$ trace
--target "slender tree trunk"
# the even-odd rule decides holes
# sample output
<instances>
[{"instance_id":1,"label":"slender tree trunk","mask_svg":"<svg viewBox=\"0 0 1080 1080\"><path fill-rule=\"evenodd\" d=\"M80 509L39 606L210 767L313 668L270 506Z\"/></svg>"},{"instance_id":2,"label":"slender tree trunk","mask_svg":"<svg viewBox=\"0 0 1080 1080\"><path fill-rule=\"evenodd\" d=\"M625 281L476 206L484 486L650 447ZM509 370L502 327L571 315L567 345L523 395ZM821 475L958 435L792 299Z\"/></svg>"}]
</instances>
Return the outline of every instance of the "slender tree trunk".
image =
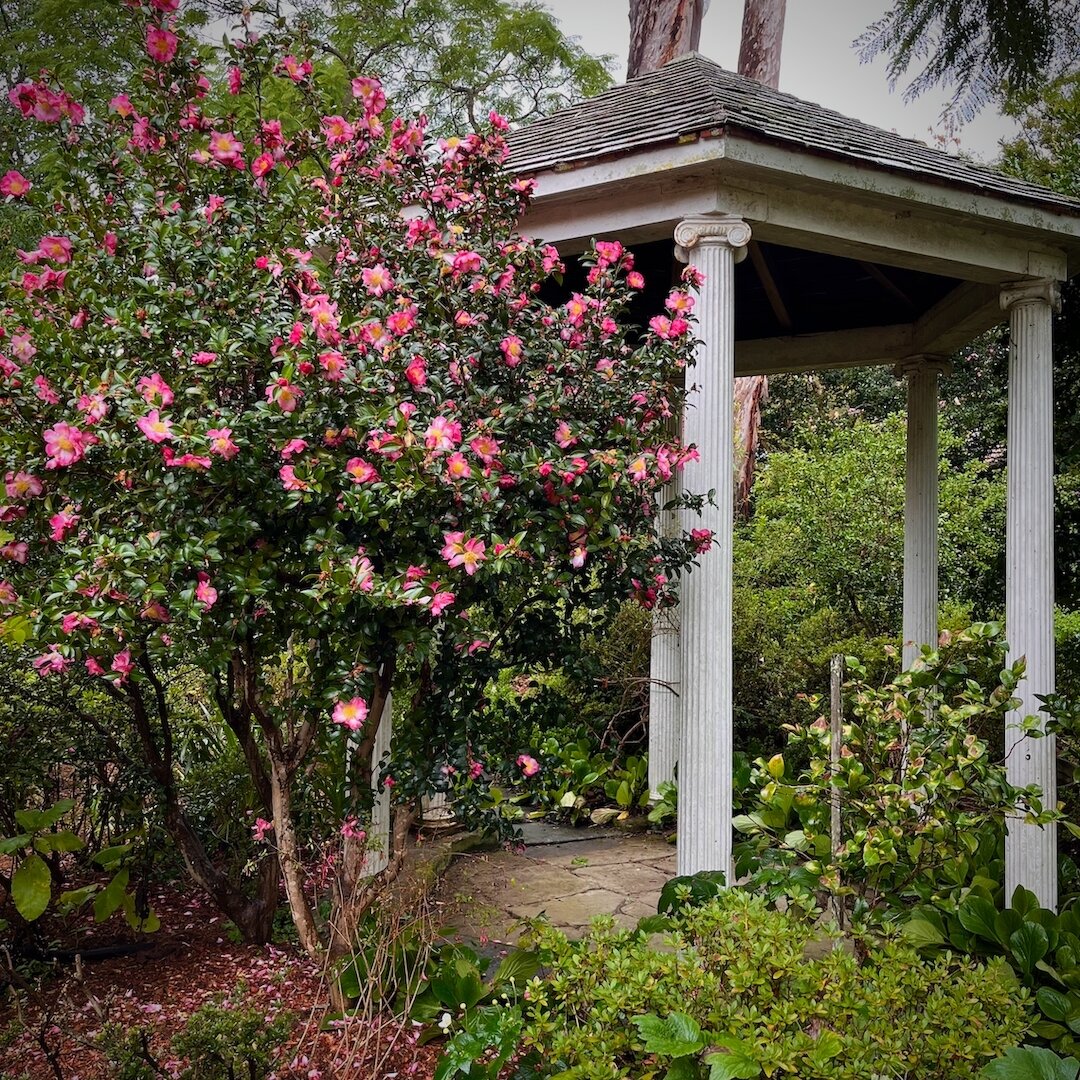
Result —
<instances>
[{"instance_id":1,"label":"slender tree trunk","mask_svg":"<svg viewBox=\"0 0 1080 1080\"><path fill-rule=\"evenodd\" d=\"M658 69L675 57L698 50L702 19L708 0L629 0L629 15L631 30L627 77L632 78Z\"/></svg>"},{"instance_id":2,"label":"slender tree trunk","mask_svg":"<svg viewBox=\"0 0 1080 1080\"><path fill-rule=\"evenodd\" d=\"M292 777L288 764L275 759L272 753L270 778L272 793L274 832L280 866L290 910L302 948L314 959L322 954L322 944L313 912L303 889L303 867L295 825L292 804Z\"/></svg>"},{"instance_id":3,"label":"slender tree trunk","mask_svg":"<svg viewBox=\"0 0 1080 1080\"><path fill-rule=\"evenodd\" d=\"M740 74L774 88L778 87L780 71L782 42L787 0L745 0L738 68ZM735 379L736 480L735 485L735 503L739 513L748 514L761 421L761 405L767 398L767 376L759 375Z\"/></svg>"}]
</instances>

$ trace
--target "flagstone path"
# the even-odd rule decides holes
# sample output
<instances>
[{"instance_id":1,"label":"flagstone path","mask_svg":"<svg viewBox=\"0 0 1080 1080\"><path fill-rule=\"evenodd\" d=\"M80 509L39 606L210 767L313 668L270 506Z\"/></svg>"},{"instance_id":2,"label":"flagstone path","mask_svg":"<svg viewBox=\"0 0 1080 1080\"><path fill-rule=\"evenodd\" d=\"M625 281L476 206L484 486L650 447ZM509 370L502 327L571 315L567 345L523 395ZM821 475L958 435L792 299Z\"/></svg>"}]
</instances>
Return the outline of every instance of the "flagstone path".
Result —
<instances>
[{"instance_id":1,"label":"flagstone path","mask_svg":"<svg viewBox=\"0 0 1080 1080\"><path fill-rule=\"evenodd\" d=\"M629 835L611 830L565 829L543 825L527 828L523 853L503 851L456 854L444 874L438 895L447 915L447 930L478 941L511 942L517 939L516 922L543 913L570 937L580 937L596 914L612 915L621 925L632 926L641 917L655 913L661 886L675 874L675 847L654 835Z\"/></svg>"}]
</instances>

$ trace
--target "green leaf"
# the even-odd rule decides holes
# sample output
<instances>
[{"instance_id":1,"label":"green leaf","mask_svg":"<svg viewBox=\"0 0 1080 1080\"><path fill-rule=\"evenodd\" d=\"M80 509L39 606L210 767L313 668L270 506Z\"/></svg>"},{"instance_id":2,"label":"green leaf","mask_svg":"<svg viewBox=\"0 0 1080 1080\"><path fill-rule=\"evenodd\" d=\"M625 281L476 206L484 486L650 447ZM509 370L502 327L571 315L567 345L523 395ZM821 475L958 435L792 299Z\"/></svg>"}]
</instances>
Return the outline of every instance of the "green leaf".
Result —
<instances>
[{"instance_id":1,"label":"green leaf","mask_svg":"<svg viewBox=\"0 0 1080 1080\"><path fill-rule=\"evenodd\" d=\"M1043 1014L1051 1020L1058 1022L1063 1022L1069 1014L1071 1004L1069 999L1065 994L1048 987L1040 987L1036 994L1036 1001Z\"/></svg>"},{"instance_id":2,"label":"green leaf","mask_svg":"<svg viewBox=\"0 0 1080 1080\"><path fill-rule=\"evenodd\" d=\"M677 1058L698 1053L706 1044L701 1028L693 1018L681 1013L675 1013L664 1019L652 1014L646 1014L632 1017L631 1021L638 1029L640 1035L644 1042L646 1052Z\"/></svg>"},{"instance_id":3,"label":"green leaf","mask_svg":"<svg viewBox=\"0 0 1080 1080\"><path fill-rule=\"evenodd\" d=\"M57 852L72 852L82 850L85 846L85 842L74 833L67 831L63 831L55 833L43 833L34 838L34 848L42 853Z\"/></svg>"},{"instance_id":4,"label":"green leaf","mask_svg":"<svg viewBox=\"0 0 1080 1080\"><path fill-rule=\"evenodd\" d=\"M945 938L935 926L924 918L916 917L905 923L900 931L903 938L916 948L930 948L945 944Z\"/></svg>"},{"instance_id":5,"label":"green leaf","mask_svg":"<svg viewBox=\"0 0 1080 1080\"><path fill-rule=\"evenodd\" d=\"M992 942L1000 943L995 928L995 923L998 913L996 907L988 900L979 896L968 896L960 906L957 913L960 923L966 930Z\"/></svg>"},{"instance_id":6,"label":"green leaf","mask_svg":"<svg viewBox=\"0 0 1080 1080\"><path fill-rule=\"evenodd\" d=\"M120 860L131 848L131 843L127 843L104 848L92 857L92 862L106 869Z\"/></svg>"},{"instance_id":7,"label":"green leaf","mask_svg":"<svg viewBox=\"0 0 1080 1080\"><path fill-rule=\"evenodd\" d=\"M114 913L123 904L129 877L129 872L126 868L119 871L110 882L97 896L94 903L94 914L96 922L102 922Z\"/></svg>"},{"instance_id":8,"label":"green leaf","mask_svg":"<svg viewBox=\"0 0 1080 1080\"><path fill-rule=\"evenodd\" d=\"M1072 1057L1062 1058L1051 1050L1043 1048L1024 1047L1007 1050L1004 1056L984 1066L979 1075L984 1080L1075 1080L1080 1073L1080 1061Z\"/></svg>"},{"instance_id":9,"label":"green leaf","mask_svg":"<svg viewBox=\"0 0 1080 1080\"><path fill-rule=\"evenodd\" d=\"M12 877L11 886L12 899L19 914L30 923L42 915L48 906L51 895L51 875L47 864L36 854L30 854L21 864Z\"/></svg>"},{"instance_id":10,"label":"green leaf","mask_svg":"<svg viewBox=\"0 0 1080 1080\"><path fill-rule=\"evenodd\" d=\"M538 954L531 950L518 948L509 953L500 963L494 974L493 981L494 986L507 982L513 982L520 987L536 975L540 967L540 959Z\"/></svg>"},{"instance_id":11,"label":"green leaf","mask_svg":"<svg viewBox=\"0 0 1080 1080\"><path fill-rule=\"evenodd\" d=\"M818 1037L815 1045L808 1055L811 1062L814 1066L820 1069L830 1060L838 1055L843 1049L843 1042L835 1032L829 1031L824 1031Z\"/></svg>"},{"instance_id":12,"label":"green leaf","mask_svg":"<svg viewBox=\"0 0 1080 1080\"><path fill-rule=\"evenodd\" d=\"M11 854L25 847L30 843L32 838L30 833L25 833L16 836L0 839L0 855L4 855Z\"/></svg>"},{"instance_id":13,"label":"green leaf","mask_svg":"<svg viewBox=\"0 0 1080 1080\"><path fill-rule=\"evenodd\" d=\"M15 817L20 826L31 833L48 828L56 823L74 807L74 801L70 799L65 799L59 801L46 810L24 810L16 811Z\"/></svg>"},{"instance_id":14,"label":"green leaf","mask_svg":"<svg viewBox=\"0 0 1080 1080\"><path fill-rule=\"evenodd\" d=\"M706 1056L705 1061L710 1067L709 1080L753 1080L760 1076L761 1068L753 1056L752 1048L746 1043L730 1035L720 1035L715 1038L715 1042L722 1049Z\"/></svg>"},{"instance_id":15,"label":"green leaf","mask_svg":"<svg viewBox=\"0 0 1080 1080\"><path fill-rule=\"evenodd\" d=\"M694 1057L686 1056L674 1060L665 1075L663 1080L699 1080L701 1075L698 1063Z\"/></svg>"},{"instance_id":16,"label":"green leaf","mask_svg":"<svg viewBox=\"0 0 1080 1080\"><path fill-rule=\"evenodd\" d=\"M640 918L635 928L638 933L649 935L670 931L674 925L671 919L666 916L660 915L651 915Z\"/></svg>"},{"instance_id":17,"label":"green leaf","mask_svg":"<svg viewBox=\"0 0 1080 1080\"><path fill-rule=\"evenodd\" d=\"M1036 965L1049 951L1049 940L1045 928L1035 922L1026 922L1009 937L1009 945L1018 969L1026 978L1030 978L1034 971Z\"/></svg>"}]
</instances>

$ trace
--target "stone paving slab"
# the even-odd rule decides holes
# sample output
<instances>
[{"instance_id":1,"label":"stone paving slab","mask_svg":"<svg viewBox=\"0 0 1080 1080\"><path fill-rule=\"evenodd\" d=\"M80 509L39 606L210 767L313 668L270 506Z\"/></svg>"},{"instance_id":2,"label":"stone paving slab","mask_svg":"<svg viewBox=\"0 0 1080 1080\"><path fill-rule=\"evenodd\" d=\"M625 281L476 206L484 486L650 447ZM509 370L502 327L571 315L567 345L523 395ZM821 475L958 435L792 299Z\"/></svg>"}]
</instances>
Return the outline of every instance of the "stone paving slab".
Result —
<instances>
[{"instance_id":1,"label":"stone paving slab","mask_svg":"<svg viewBox=\"0 0 1080 1080\"><path fill-rule=\"evenodd\" d=\"M629 927L646 915L655 913L661 886L675 874L675 849L661 838L647 834L629 835L613 831L559 829L555 831L530 831L539 843L526 842L525 852L500 851L457 855L445 874L440 892L450 933L473 940L511 942L517 940L516 922L543 913L570 937L581 937L594 915L613 915L618 922Z\"/></svg>"}]
</instances>

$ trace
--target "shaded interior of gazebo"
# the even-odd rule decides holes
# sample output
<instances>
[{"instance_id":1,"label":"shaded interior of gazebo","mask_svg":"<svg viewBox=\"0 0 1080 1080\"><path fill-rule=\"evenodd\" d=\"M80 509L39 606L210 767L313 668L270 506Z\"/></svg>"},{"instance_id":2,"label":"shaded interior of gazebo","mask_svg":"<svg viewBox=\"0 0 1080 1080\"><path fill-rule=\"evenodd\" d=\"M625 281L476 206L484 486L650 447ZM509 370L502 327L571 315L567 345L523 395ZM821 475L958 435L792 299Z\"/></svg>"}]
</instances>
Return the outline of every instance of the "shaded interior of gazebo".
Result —
<instances>
[{"instance_id":1,"label":"shaded interior of gazebo","mask_svg":"<svg viewBox=\"0 0 1080 1080\"><path fill-rule=\"evenodd\" d=\"M647 285L632 316L641 325L662 309L664 296L688 260L704 274L695 312L700 345L691 403L684 414L684 439L698 446L701 460L688 465L682 481L688 491L717 491L716 504L687 526L713 529L715 548L682 583L676 625L654 633L650 722L650 779L654 787L679 765L679 873L731 869L731 582L734 377L886 363L908 380L908 451L903 576L905 661L913 662L920 645L937 642L937 382L949 356L984 330L1007 320L1010 326L1006 629L1014 655L1028 658L1020 715L1039 712L1038 695L1053 692L1052 318L1060 303L1059 283L1080 269L1080 202L878 129L733 74L695 53L512 133L510 165L516 174L536 177L536 196L521 229L573 256L599 238L620 240L632 248ZM1007 886L1024 883L1048 906L1056 904L1056 837L1053 831L1016 822L1006 841ZM1012 782L1041 784L1048 802L1054 799L1054 746L1047 737L1008 757ZM576 284L572 265L564 288Z\"/></svg>"}]
</instances>

